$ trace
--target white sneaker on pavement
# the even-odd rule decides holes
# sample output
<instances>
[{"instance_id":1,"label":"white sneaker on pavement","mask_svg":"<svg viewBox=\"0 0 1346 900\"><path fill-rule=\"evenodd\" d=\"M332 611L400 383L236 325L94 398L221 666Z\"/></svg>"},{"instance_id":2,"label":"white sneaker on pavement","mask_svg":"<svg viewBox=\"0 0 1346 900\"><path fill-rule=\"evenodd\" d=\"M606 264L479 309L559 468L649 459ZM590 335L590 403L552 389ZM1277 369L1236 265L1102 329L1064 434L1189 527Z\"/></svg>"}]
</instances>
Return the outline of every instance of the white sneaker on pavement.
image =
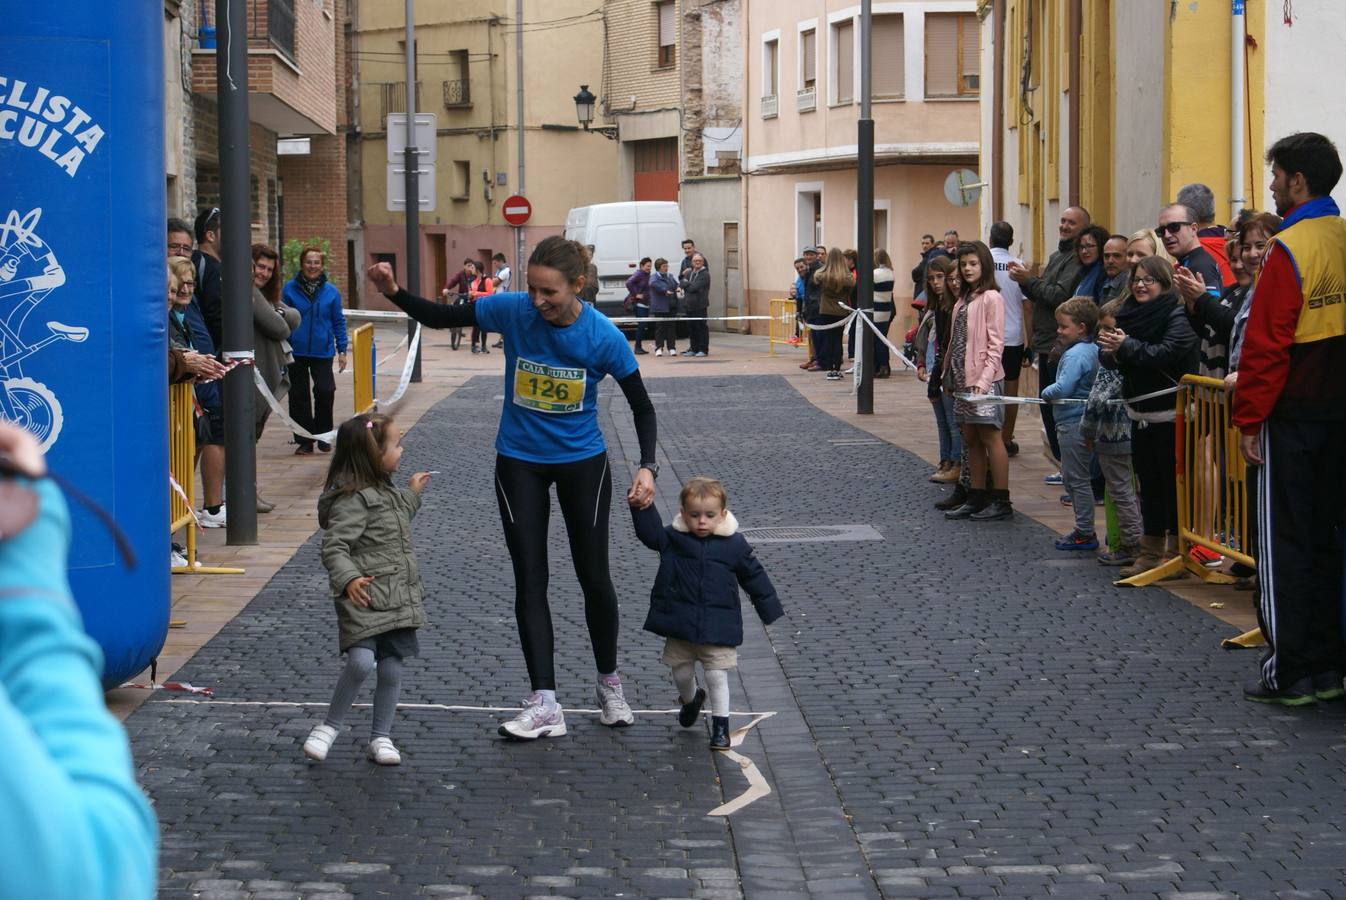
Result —
<instances>
[{"instance_id":1,"label":"white sneaker on pavement","mask_svg":"<svg viewBox=\"0 0 1346 900\"><path fill-rule=\"evenodd\" d=\"M212 513L203 507L198 514L198 522L201 528L218 528L227 526L227 510L225 505L221 505L217 513Z\"/></svg>"},{"instance_id":2,"label":"white sneaker on pavement","mask_svg":"<svg viewBox=\"0 0 1346 900\"><path fill-rule=\"evenodd\" d=\"M596 699L600 706L600 722L607 727L625 727L634 723L634 714L625 700L620 679L615 675L600 676L596 688Z\"/></svg>"},{"instance_id":3,"label":"white sneaker on pavement","mask_svg":"<svg viewBox=\"0 0 1346 900\"><path fill-rule=\"evenodd\" d=\"M171 551L170 563L172 568L182 568L187 567L187 560L185 556L176 550Z\"/></svg>"},{"instance_id":4,"label":"white sneaker on pavement","mask_svg":"<svg viewBox=\"0 0 1346 900\"><path fill-rule=\"evenodd\" d=\"M501 736L519 740L532 740L544 737L558 737L566 735L567 731L562 710L559 704L549 709L543 701L540 693L535 693L524 701L524 706L520 713L512 719L500 725L498 731Z\"/></svg>"},{"instance_id":5,"label":"white sneaker on pavement","mask_svg":"<svg viewBox=\"0 0 1346 900\"><path fill-rule=\"evenodd\" d=\"M401 764L401 755L389 737L379 737L373 739L368 746L367 753L369 759L379 765L386 766L395 766Z\"/></svg>"},{"instance_id":6,"label":"white sneaker on pavement","mask_svg":"<svg viewBox=\"0 0 1346 900\"><path fill-rule=\"evenodd\" d=\"M320 762L325 760L332 745L338 734L338 730L325 724L320 724L313 729L303 746L303 751L306 756L315 761Z\"/></svg>"}]
</instances>

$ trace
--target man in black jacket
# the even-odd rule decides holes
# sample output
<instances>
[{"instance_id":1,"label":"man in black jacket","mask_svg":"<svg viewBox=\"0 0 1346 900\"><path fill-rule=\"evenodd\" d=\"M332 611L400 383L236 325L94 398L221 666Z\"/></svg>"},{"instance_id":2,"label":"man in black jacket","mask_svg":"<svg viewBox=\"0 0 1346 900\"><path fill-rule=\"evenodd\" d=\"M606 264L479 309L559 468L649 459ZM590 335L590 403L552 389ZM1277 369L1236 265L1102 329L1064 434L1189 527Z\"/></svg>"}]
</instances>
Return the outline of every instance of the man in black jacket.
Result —
<instances>
[{"instance_id":1,"label":"man in black jacket","mask_svg":"<svg viewBox=\"0 0 1346 900\"><path fill-rule=\"evenodd\" d=\"M1008 270L1009 277L1020 285L1024 295L1033 303L1030 346L1038 360L1039 386L1045 386L1055 382L1057 362L1049 357L1057 337L1056 308L1072 296L1080 275L1080 266L1075 251L1075 243L1079 235L1090 223L1089 213L1081 207L1071 206L1061 213L1058 231L1059 239L1058 250L1052 254L1040 276L1033 276L1027 266L1011 264ZM1060 453L1051 405L1045 405L1040 408L1050 447L1054 457L1059 460Z\"/></svg>"},{"instance_id":2,"label":"man in black jacket","mask_svg":"<svg viewBox=\"0 0 1346 900\"><path fill-rule=\"evenodd\" d=\"M697 252L692 255L691 265L681 275L679 281L684 297L684 309L688 317L696 319L688 323L690 348L681 354L685 356L704 357L708 355L708 326L704 318L708 312L710 280L703 255Z\"/></svg>"}]
</instances>

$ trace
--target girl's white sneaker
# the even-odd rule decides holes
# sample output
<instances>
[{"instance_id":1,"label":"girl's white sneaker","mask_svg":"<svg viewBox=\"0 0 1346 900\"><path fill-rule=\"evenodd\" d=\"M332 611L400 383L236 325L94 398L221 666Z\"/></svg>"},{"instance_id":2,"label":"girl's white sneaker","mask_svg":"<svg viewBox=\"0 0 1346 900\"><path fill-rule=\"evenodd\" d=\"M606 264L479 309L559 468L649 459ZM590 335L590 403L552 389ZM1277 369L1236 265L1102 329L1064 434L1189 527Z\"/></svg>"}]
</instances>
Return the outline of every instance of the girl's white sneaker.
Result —
<instances>
[{"instance_id":1,"label":"girl's white sneaker","mask_svg":"<svg viewBox=\"0 0 1346 900\"><path fill-rule=\"evenodd\" d=\"M377 737L370 742L367 753L368 757L378 765L391 766L399 765L401 761L400 753L388 737Z\"/></svg>"},{"instance_id":2,"label":"girl's white sneaker","mask_svg":"<svg viewBox=\"0 0 1346 900\"><path fill-rule=\"evenodd\" d=\"M336 729L321 723L313 729L303 746L303 752L309 758L318 762L324 761L338 733Z\"/></svg>"}]
</instances>

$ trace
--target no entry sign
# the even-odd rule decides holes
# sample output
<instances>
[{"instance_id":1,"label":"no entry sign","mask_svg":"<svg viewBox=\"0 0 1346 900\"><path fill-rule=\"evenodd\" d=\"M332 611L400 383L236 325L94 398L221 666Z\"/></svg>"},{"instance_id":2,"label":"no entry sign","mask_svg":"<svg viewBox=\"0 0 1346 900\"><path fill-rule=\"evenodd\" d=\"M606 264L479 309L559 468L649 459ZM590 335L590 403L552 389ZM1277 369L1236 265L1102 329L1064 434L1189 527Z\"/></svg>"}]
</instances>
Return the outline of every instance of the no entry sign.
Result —
<instances>
[{"instance_id":1,"label":"no entry sign","mask_svg":"<svg viewBox=\"0 0 1346 900\"><path fill-rule=\"evenodd\" d=\"M531 203L524 196L512 195L503 202L502 211L505 221L512 226L523 226L530 218L532 211Z\"/></svg>"}]
</instances>

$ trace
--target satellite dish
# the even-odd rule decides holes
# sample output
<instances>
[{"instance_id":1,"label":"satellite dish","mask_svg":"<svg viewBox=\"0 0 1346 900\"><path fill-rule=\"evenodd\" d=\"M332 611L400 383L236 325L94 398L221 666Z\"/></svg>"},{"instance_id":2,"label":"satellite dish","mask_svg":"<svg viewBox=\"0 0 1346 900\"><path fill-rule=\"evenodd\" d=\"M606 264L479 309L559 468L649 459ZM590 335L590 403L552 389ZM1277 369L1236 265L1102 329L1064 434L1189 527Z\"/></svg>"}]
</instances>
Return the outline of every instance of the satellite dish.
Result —
<instances>
[{"instance_id":1,"label":"satellite dish","mask_svg":"<svg viewBox=\"0 0 1346 900\"><path fill-rule=\"evenodd\" d=\"M987 184L979 181L978 174L969 169L959 169L950 173L944 183L944 194L949 203L955 206L963 207L978 203L981 188Z\"/></svg>"}]
</instances>

